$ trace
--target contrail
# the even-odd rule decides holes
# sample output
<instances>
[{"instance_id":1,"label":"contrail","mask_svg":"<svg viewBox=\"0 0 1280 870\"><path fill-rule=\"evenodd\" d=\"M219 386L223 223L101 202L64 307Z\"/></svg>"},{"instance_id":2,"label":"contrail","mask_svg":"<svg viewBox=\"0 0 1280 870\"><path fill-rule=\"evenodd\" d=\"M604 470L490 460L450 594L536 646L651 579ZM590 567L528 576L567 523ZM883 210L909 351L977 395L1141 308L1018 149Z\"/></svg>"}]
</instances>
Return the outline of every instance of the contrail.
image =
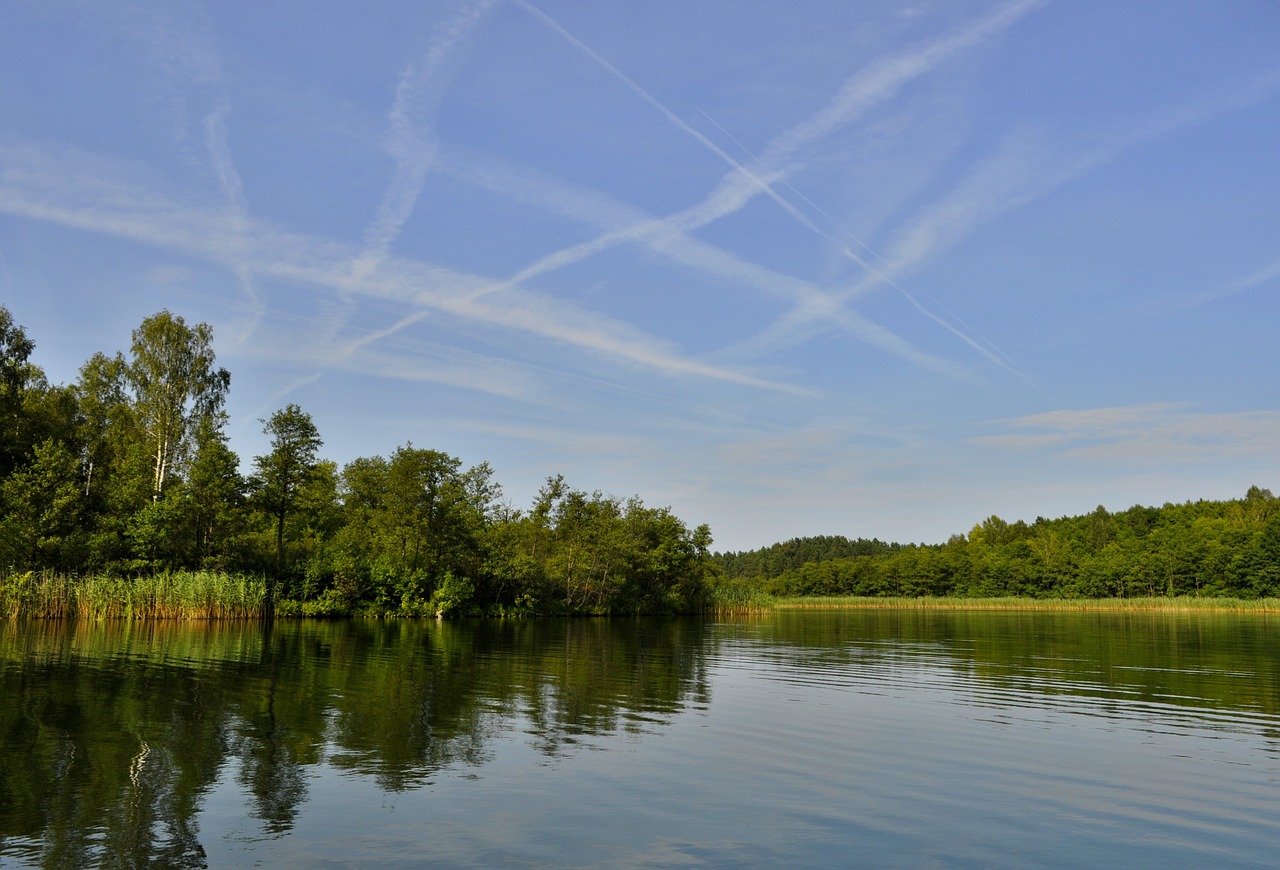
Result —
<instances>
[{"instance_id":1,"label":"contrail","mask_svg":"<svg viewBox=\"0 0 1280 870\"><path fill-rule=\"evenodd\" d=\"M250 321L233 343L238 344L248 339L264 316L265 305L255 286L252 271L247 264L243 252L248 213L242 181L233 163L227 136L226 118L230 110L229 102L224 99L205 119L206 144L222 192L228 204L232 236L239 242L237 255L230 265L242 292L249 302L251 316Z\"/></svg>"},{"instance_id":2,"label":"contrail","mask_svg":"<svg viewBox=\"0 0 1280 870\"><path fill-rule=\"evenodd\" d=\"M449 79L449 66L458 48L495 5L496 0L482 0L462 7L448 24L439 30L431 40L420 68L410 65L403 70L396 89L395 100L388 116L389 127L386 147L395 162L395 174L384 196L374 219L365 232L363 249L352 264L353 275L360 277L373 273L389 254L391 247L415 207L427 175L436 157L437 144L432 131L433 116L443 98Z\"/></svg>"},{"instance_id":3,"label":"contrail","mask_svg":"<svg viewBox=\"0 0 1280 870\"><path fill-rule=\"evenodd\" d=\"M843 228L835 218L784 180L787 188L827 220L882 265L883 269L871 263L831 236L824 233L824 237L839 245L841 253L878 281L892 288L907 300L916 310L954 335L964 343L999 367L1034 387L1035 380L1013 360L985 339L981 344L966 332L928 309L890 274L894 269L878 252L851 232ZM763 161L751 153L749 149L706 112L701 113L744 152L759 162ZM831 299L834 309L844 314L850 314L843 304L846 293ZM803 310L793 312L798 322L802 322ZM822 316L829 317L832 312L826 311ZM855 323L863 325L860 317ZM858 335L862 335L862 331L854 331Z\"/></svg>"},{"instance_id":4,"label":"contrail","mask_svg":"<svg viewBox=\"0 0 1280 870\"><path fill-rule=\"evenodd\" d=\"M700 132L692 127L619 69L569 32L556 21L526 0L511 0L545 23L565 39L620 81L630 90L659 112L672 123L720 158L753 183L758 191L766 194L800 222L814 230L819 230L810 220L782 197L764 180L748 169Z\"/></svg>"},{"instance_id":5,"label":"contrail","mask_svg":"<svg viewBox=\"0 0 1280 870\"><path fill-rule=\"evenodd\" d=\"M702 203L664 218L647 220L545 256L506 280L482 292L495 292L580 261L623 242L686 232L705 226L742 208L756 193L765 193L808 230L839 247L844 255L892 286L924 314L952 332L984 356L1024 380L1028 375L1015 369L955 327L928 310L887 275L856 254L779 194L772 184L783 181L799 167L793 165L773 168L793 156L800 148L829 134L894 94L908 82L923 75L954 54L1006 28L1031 11L1043 5L1043 0L1023 0L1000 7L993 15L953 35L886 58L849 78L828 105L805 121L774 138L757 162L766 168L764 173L753 172L679 117L620 70L527 0L513 0L597 63L675 125L736 170L724 178ZM854 242L882 261L864 242L845 232ZM743 190L742 178L751 182Z\"/></svg>"}]
</instances>

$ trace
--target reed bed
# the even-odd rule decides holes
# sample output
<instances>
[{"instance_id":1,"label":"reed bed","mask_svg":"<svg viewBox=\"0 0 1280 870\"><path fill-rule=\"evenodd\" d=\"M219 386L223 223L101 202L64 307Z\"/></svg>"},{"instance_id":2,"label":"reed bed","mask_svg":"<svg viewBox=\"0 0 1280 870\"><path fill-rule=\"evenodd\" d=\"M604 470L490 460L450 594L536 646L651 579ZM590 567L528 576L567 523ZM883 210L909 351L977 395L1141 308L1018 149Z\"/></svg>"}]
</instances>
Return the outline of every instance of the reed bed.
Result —
<instances>
[{"instance_id":1,"label":"reed bed","mask_svg":"<svg viewBox=\"0 0 1280 870\"><path fill-rule=\"evenodd\" d=\"M46 572L12 575L0 581L0 616L11 618L48 619L248 619L261 617L266 609L267 598L266 581L261 578L210 571L176 571L132 578L104 575L76 577Z\"/></svg>"},{"instance_id":2,"label":"reed bed","mask_svg":"<svg viewBox=\"0 0 1280 870\"><path fill-rule=\"evenodd\" d=\"M1183 596L1092 599L1005 597L989 598L937 597L848 597L790 597L773 599L769 609L918 609L941 610L1029 610L1052 611L1164 611L1171 612L1204 611L1280 612L1280 598L1239 599L1233 598Z\"/></svg>"},{"instance_id":3,"label":"reed bed","mask_svg":"<svg viewBox=\"0 0 1280 870\"><path fill-rule=\"evenodd\" d=\"M742 584L727 583L715 589L710 610L713 615L722 616L752 614L769 612L775 608L777 599L765 592Z\"/></svg>"}]
</instances>

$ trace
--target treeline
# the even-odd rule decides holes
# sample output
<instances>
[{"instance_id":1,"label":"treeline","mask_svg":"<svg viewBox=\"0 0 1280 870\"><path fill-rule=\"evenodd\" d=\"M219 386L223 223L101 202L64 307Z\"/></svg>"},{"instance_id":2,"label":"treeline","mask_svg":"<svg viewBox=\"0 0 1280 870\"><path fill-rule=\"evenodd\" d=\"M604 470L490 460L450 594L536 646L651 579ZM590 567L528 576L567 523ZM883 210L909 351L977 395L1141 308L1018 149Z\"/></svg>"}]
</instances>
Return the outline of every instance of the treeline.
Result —
<instances>
[{"instance_id":1,"label":"treeline","mask_svg":"<svg viewBox=\"0 0 1280 870\"><path fill-rule=\"evenodd\" d=\"M1253 598L1280 596L1280 499L1254 485L1241 499L1131 508L1114 514L1101 506L1088 515L1010 523L995 515L974 526L968 535L956 535L941 545L881 545L877 552L814 558L801 565L774 570L794 554L834 551L830 538L799 539L764 550L716 556L740 585L779 596L912 596L1114 598L1190 595Z\"/></svg>"},{"instance_id":2,"label":"treeline","mask_svg":"<svg viewBox=\"0 0 1280 870\"><path fill-rule=\"evenodd\" d=\"M508 506L487 462L467 468L454 456L406 443L388 456L362 457L342 467L320 456L322 439L310 415L292 403L262 421L271 450L253 458L248 475L227 440L225 402L232 376L216 364L210 327L161 310L133 331L129 354L94 354L71 385L52 385L31 358L35 345L0 305L0 570L11 593L29 572L55 572L64 576L141 577L184 570L265 577L267 608L286 613L333 614L369 611L406 614L695 612L708 606L710 529L690 529L667 509L571 488L561 476L550 477L527 511Z\"/></svg>"},{"instance_id":3,"label":"treeline","mask_svg":"<svg viewBox=\"0 0 1280 870\"><path fill-rule=\"evenodd\" d=\"M716 553L713 558L721 567L725 577L732 579L770 579L800 568L809 563L883 554L901 549L902 545L873 539L860 538L852 540L842 536L808 536L774 544L769 547L748 551Z\"/></svg>"}]
</instances>

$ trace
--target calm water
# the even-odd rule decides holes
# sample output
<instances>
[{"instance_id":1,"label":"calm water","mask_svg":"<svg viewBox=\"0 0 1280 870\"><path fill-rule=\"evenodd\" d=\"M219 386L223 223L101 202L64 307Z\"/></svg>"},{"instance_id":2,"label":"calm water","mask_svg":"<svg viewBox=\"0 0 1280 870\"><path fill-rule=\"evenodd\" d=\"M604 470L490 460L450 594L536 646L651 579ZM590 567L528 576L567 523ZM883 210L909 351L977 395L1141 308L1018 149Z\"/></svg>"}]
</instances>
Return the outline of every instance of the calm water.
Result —
<instances>
[{"instance_id":1,"label":"calm water","mask_svg":"<svg viewBox=\"0 0 1280 870\"><path fill-rule=\"evenodd\" d=\"M782 614L736 622L615 620L244 625L77 625L0 623L0 866L495 866L1263 866L1275 863L1280 834L1280 621L1265 616L854 611Z\"/></svg>"}]
</instances>

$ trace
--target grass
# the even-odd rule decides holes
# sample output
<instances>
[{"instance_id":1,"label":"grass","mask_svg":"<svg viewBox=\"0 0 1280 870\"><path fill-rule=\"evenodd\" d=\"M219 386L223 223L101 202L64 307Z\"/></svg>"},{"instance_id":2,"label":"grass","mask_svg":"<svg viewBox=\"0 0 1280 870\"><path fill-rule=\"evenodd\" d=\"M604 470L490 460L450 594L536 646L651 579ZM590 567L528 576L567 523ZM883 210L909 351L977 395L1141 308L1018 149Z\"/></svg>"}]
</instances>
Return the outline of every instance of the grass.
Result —
<instances>
[{"instance_id":1,"label":"grass","mask_svg":"<svg viewBox=\"0 0 1280 870\"><path fill-rule=\"evenodd\" d=\"M0 577L0 618L185 620L248 619L263 617L266 607L266 581L262 578L209 571L177 571L133 578L104 575L76 577L48 572L16 574ZM945 610L1092 611L1167 611L1280 612L1280 598L1244 599L1193 596L1091 599L1005 597L997 598L930 597L775 597L745 584L727 582L716 588L712 614L724 616L767 613L782 610L890 609ZM336 602L325 600L279 603L278 617L334 616L347 610L334 607Z\"/></svg>"},{"instance_id":2,"label":"grass","mask_svg":"<svg viewBox=\"0 0 1280 870\"><path fill-rule=\"evenodd\" d=\"M49 572L14 574L0 580L0 617L48 619L247 619L262 616L266 601L266 585L264 579L211 571L176 571L134 578L100 575L74 577Z\"/></svg>"},{"instance_id":3,"label":"grass","mask_svg":"<svg viewBox=\"0 0 1280 870\"><path fill-rule=\"evenodd\" d=\"M712 614L725 616L768 612L776 608L777 598L761 590L739 582L725 581L713 590Z\"/></svg>"},{"instance_id":4,"label":"grass","mask_svg":"<svg viewBox=\"0 0 1280 870\"><path fill-rule=\"evenodd\" d=\"M1185 596L1091 599L1006 597L994 598L932 597L847 597L796 597L774 598L766 609L891 609L976 610L1106 611L1223 611L1280 612L1280 598L1247 599Z\"/></svg>"}]
</instances>

